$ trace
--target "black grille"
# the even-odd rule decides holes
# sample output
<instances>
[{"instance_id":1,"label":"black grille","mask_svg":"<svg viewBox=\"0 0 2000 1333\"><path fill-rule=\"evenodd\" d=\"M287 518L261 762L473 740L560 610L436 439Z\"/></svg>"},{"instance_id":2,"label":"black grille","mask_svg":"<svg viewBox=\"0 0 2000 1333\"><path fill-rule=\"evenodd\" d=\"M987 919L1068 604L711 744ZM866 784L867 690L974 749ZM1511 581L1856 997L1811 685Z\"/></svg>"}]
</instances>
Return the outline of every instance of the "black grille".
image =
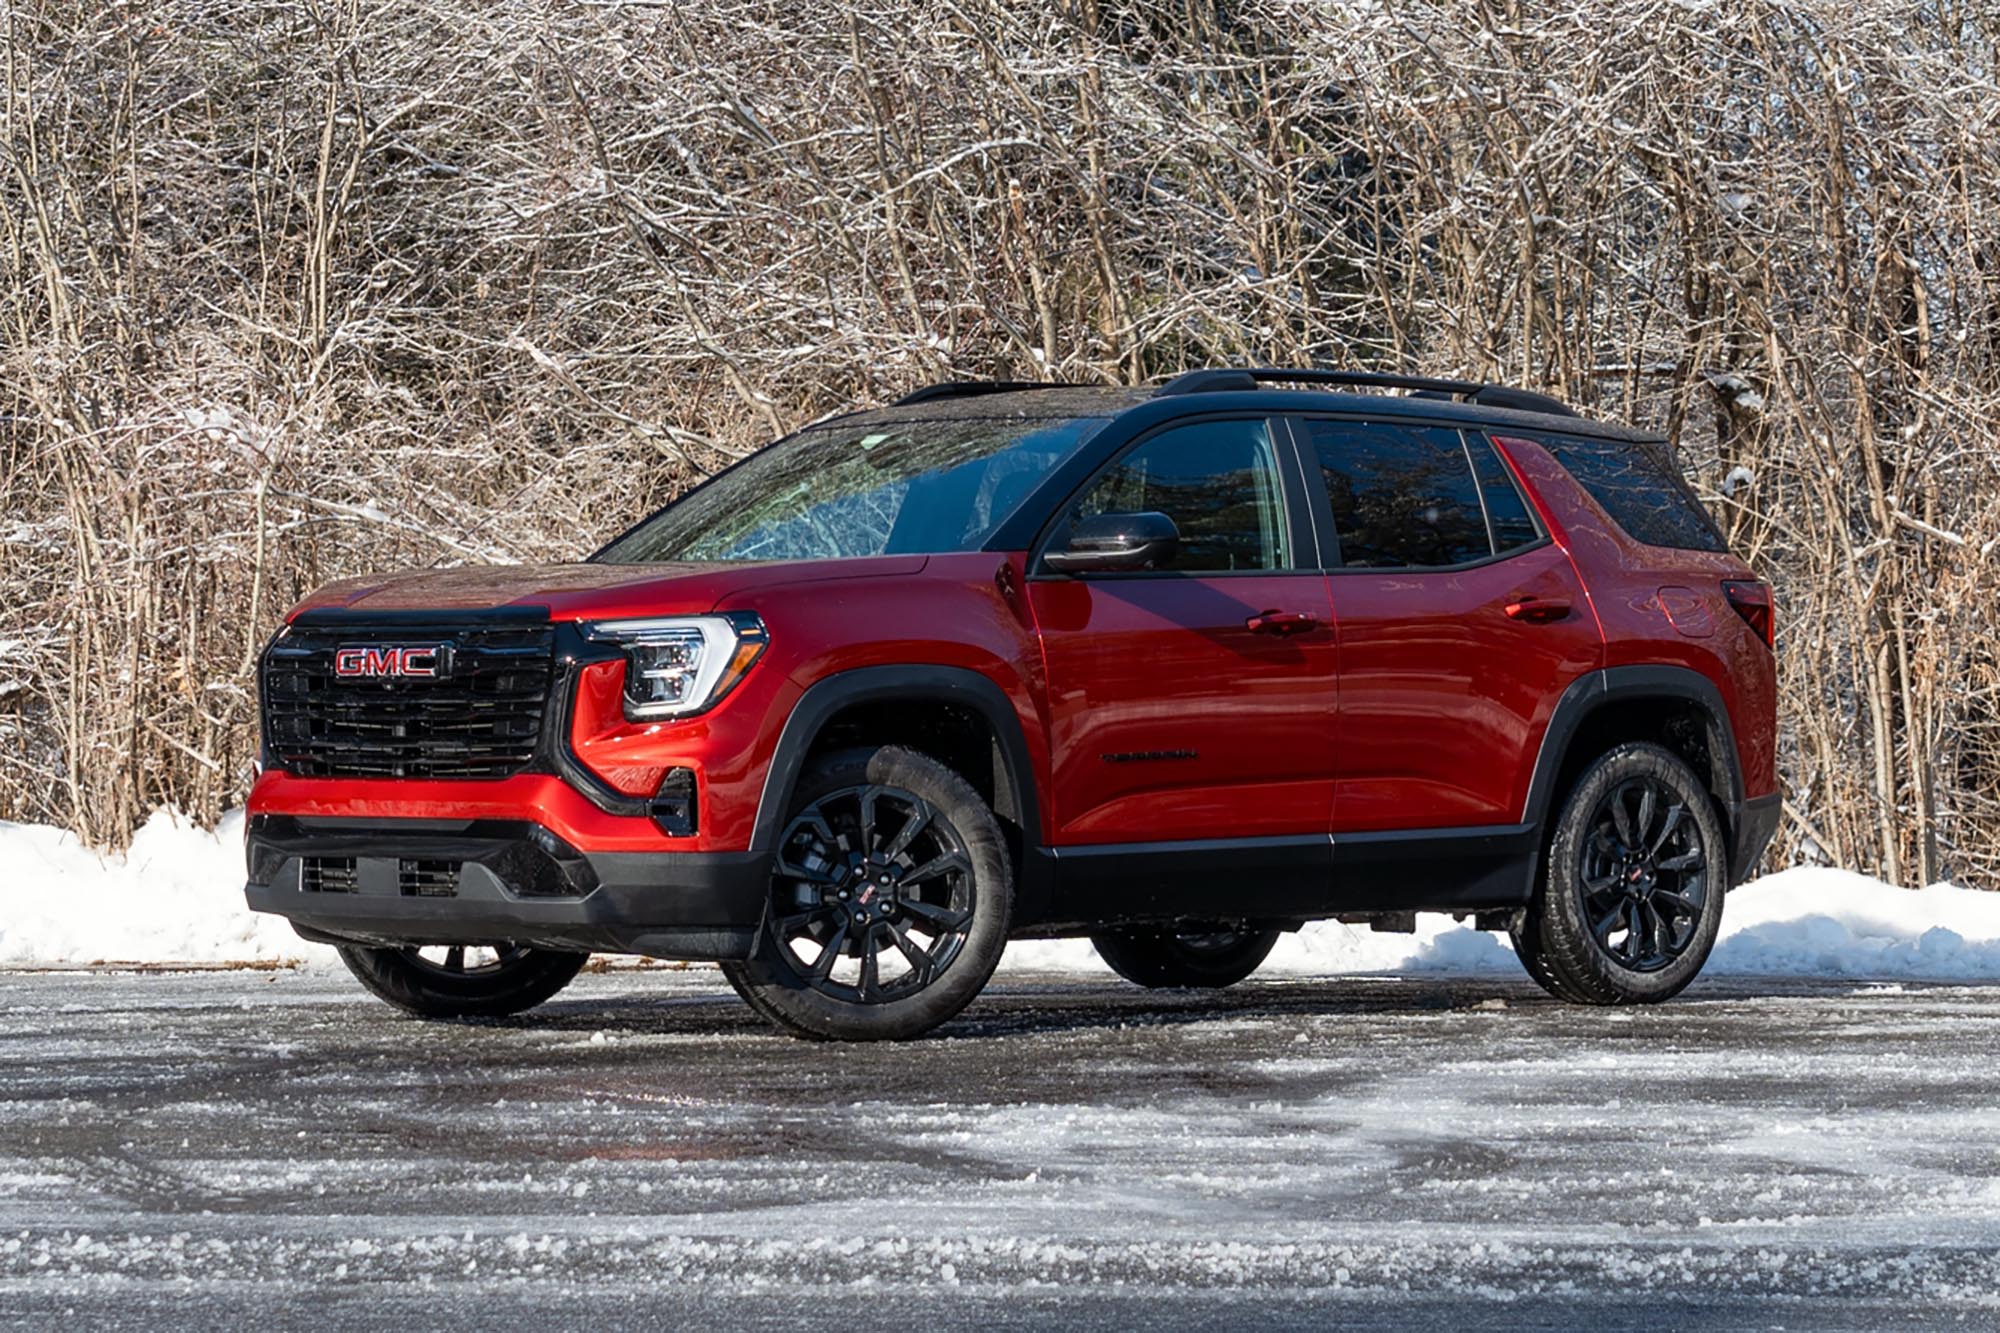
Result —
<instances>
[{"instance_id":1,"label":"black grille","mask_svg":"<svg viewBox=\"0 0 2000 1333\"><path fill-rule=\"evenodd\" d=\"M331 893L355 893L358 887L357 865L355 858L305 857L301 863L301 889L306 892Z\"/></svg>"},{"instance_id":2,"label":"black grille","mask_svg":"<svg viewBox=\"0 0 2000 1333\"><path fill-rule=\"evenodd\" d=\"M264 722L267 747L282 770L304 777L501 778L525 770L533 760L550 691L553 635L549 627L398 627L292 629L267 651L262 674ZM345 677L335 674L335 657L346 649L425 649L424 660L439 663L437 675L429 677Z\"/></svg>"},{"instance_id":3,"label":"black grille","mask_svg":"<svg viewBox=\"0 0 2000 1333\"><path fill-rule=\"evenodd\" d=\"M399 861L399 887L403 896L441 897L456 897L461 862L451 860L415 859L404 858Z\"/></svg>"}]
</instances>

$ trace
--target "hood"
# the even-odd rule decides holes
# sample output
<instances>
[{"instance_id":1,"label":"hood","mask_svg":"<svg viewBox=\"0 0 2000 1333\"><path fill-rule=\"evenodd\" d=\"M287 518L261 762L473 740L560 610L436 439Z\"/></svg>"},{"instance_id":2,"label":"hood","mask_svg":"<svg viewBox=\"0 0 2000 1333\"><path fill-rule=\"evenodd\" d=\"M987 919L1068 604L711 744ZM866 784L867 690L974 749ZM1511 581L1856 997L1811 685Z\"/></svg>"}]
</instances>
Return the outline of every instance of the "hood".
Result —
<instances>
[{"instance_id":1,"label":"hood","mask_svg":"<svg viewBox=\"0 0 2000 1333\"><path fill-rule=\"evenodd\" d=\"M926 561L922 556L882 556L857 559L750 563L686 563L623 565L595 563L418 570L340 580L320 588L288 612L287 621L308 610L395 611L463 611L542 607L557 621L707 612L730 597L777 585L854 578L903 576L921 571Z\"/></svg>"}]
</instances>

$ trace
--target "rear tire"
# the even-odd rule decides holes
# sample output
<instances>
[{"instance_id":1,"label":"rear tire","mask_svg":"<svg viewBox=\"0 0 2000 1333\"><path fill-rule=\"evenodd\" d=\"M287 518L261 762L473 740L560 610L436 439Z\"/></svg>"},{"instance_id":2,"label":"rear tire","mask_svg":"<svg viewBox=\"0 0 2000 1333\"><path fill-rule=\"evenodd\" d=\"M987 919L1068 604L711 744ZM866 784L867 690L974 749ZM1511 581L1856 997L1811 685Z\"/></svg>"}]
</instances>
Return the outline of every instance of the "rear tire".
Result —
<instances>
[{"instance_id":1,"label":"rear tire","mask_svg":"<svg viewBox=\"0 0 2000 1333\"><path fill-rule=\"evenodd\" d=\"M1554 997L1573 1003L1604 1005L1662 1002L1683 990L1702 968L1716 940L1729 881L1723 824L1702 782L1681 758L1657 745L1631 742L1610 750L1587 769L1565 801L1551 835L1536 894L1511 931L1517 954L1531 977Z\"/></svg>"},{"instance_id":2,"label":"rear tire","mask_svg":"<svg viewBox=\"0 0 2000 1333\"><path fill-rule=\"evenodd\" d=\"M1092 934L1091 942L1105 962L1125 980L1147 988L1223 988L1245 979L1264 962L1277 941L1278 930L1219 929L1208 931L1177 931L1156 927L1135 927Z\"/></svg>"},{"instance_id":3,"label":"rear tire","mask_svg":"<svg viewBox=\"0 0 2000 1333\"><path fill-rule=\"evenodd\" d=\"M426 957L422 949L343 945L338 951L344 963L367 990L391 1005L419 1017L441 1019L508 1016L535 1007L557 994L576 976L589 955L505 946L481 949L474 946L432 947L428 952L444 954L441 960Z\"/></svg>"},{"instance_id":4,"label":"rear tire","mask_svg":"<svg viewBox=\"0 0 2000 1333\"><path fill-rule=\"evenodd\" d=\"M787 827L779 839L765 924L751 959L721 965L726 979L753 1010L796 1036L819 1040L899 1040L922 1035L958 1014L982 989L1002 956L1011 923L1012 870L1004 833L990 808L962 777L934 759L900 746L838 751L819 760L803 775L789 805Z\"/></svg>"}]
</instances>

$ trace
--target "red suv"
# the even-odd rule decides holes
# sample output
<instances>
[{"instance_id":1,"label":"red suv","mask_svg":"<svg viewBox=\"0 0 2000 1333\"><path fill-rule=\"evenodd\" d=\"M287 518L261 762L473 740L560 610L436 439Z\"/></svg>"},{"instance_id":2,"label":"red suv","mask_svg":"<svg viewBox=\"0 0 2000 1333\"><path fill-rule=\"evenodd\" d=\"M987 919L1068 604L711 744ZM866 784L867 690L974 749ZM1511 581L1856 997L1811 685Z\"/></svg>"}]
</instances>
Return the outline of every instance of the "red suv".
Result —
<instances>
[{"instance_id":1,"label":"red suv","mask_svg":"<svg viewBox=\"0 0 2000 1333\"><path fill-rule=\"evenodd\" d=\"M1660 441L1517 389L1362 373L1222 369L1139 389L948 383L806 428L731 467L578 564L414 572L331 584L294 609L262 658L263 763L248 806L249 903L338 948L366 988L427 1017L515 1013L557 993L592 950L713 961L752 1008L793 1032L818 1038L906 1038L951 1018L982 988L1010 938L1088 934L1112 968L1142 986L1223 986L1249 975L1283 931L1325 917L1407 929L1420 909L1507 929L1532 977L1561 999L1600 1004L1664 1000L1689 984L1715 940L1725 894L1757 861L1777 821L1772 591L1730 553Z\"/></svg>"}]
</instances>

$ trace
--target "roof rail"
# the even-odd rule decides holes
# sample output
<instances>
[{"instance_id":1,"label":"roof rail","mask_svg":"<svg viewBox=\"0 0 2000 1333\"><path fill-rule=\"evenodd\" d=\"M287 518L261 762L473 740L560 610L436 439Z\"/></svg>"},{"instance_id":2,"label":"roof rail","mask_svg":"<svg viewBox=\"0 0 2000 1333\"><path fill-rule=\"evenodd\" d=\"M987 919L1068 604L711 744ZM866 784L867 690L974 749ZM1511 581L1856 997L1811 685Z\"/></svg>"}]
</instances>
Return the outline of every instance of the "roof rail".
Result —
<instances>
[{"instance_id":1,"label":"roof rail","mask_svg":"<svg viewBox=\"0 0 2000 1333\"><path fill-rule=\"evenodd\" d=\"M1523 389L1467 381L1366 371L1264 368L1219 368L1190 371L1172 378L1155 391L1156 396L1253 390L1266 383L1293 383L1338 387L1395 388L1409 390L1420 396L1458 398L1483 406L1555 415L1578 416L1573 408L1550 396Z\"/></svg>"},{"instance_id":2,"label":"roof rail","mask_svg":"<svg viewBox=\"0 0 2000 1333\"><path fill-rule=\"evenodd\" d=\"M992 381L947 381L928 385L898 399L891 405L898 407L944 399L1075 386L1060 382L1044 382L996 380Z\"/></svg>"},{"instance_id":3,"label":"roof rail","mask_svg":"<svg viewBox=\"0 0 2000 1333\"><path fill-rule=\"evenodd\" d=\"M1576 416L1580 415L1574 408L1552 396L1533 391L1506 386L1489 384L1482 387L1471 399L1476 405L1551 415Z\"/></svg>"}]
</instances>

